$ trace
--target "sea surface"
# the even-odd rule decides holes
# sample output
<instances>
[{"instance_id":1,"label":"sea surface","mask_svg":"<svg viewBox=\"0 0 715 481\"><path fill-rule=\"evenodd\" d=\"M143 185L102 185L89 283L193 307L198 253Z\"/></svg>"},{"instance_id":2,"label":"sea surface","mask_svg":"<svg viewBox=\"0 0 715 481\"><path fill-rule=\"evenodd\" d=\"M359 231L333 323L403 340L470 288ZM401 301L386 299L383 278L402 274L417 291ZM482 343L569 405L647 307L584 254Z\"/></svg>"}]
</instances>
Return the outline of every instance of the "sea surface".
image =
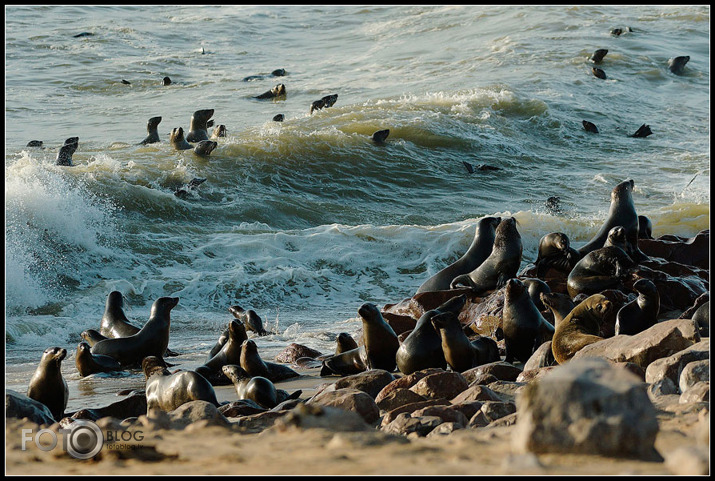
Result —
<instances>
[{"instance_id":1,"label":"sea surface","mask_svg":"<svg viewBox=\"0 0 715 481\"><path fill-rule=\"evenodd\" d=\"M612 187L632 177L637 212L652 219L655 234L693 235L710 226L710 6L184 6L5 6L5 253L6 387L24 392L45 347L60 346L69 350L62 369L71 389L68 410L105 404L121 386L143 386L138 371L80 379L73 362L81 330L98 328L108 293L122 291L127 315L138 327L147 321L152 303L162 295L181 298L172 315L170 347L182 355L170 361L187 370L200 364L230 320L229 305L257 310L271 334L256 339L261 355L268 360L293 341L330 353L338 332L358 333L357 309L366 301L381 306L410 297L423 281L462 255L470 244L479 218L490 215L515 216L524 246L523 266L535 259L539 238L550 232L565 232L576 248L591 239L607 215ZM226 125L227 135L208 158L173 149L168 140L172 128L188 129L193 111L213 108L215 123ZM72 168L54 165L65 138L80 137ZM149 117L161 116L159 144L141 145ZM592 75L591 54L604 47L609 52L599 65L607 74L605 81ZM260 100L253 98L281 82L287 87L285 99ZM339 96L334 106L310 114L310 103L332 93ZM680 76L669 72L668 59L687 54L691 59ZM207 180L183 199L173 193L195 177ZM391 130L385 144L375 144L369 137L379 129ZM654 133L646 138L628 137L646 123ZM463 162L497 168L469 173ZM598 125L598 135L583 130L583 119ZM561 209L548 209L546 199L558 195ZM30 140L43 140L44 149L26 147ZM633 30L616 37L609 32L618 27ZM286 76L270 76L281 67ZM284 123L271 120L284 113Z\"/></svg>"}]
</instances>

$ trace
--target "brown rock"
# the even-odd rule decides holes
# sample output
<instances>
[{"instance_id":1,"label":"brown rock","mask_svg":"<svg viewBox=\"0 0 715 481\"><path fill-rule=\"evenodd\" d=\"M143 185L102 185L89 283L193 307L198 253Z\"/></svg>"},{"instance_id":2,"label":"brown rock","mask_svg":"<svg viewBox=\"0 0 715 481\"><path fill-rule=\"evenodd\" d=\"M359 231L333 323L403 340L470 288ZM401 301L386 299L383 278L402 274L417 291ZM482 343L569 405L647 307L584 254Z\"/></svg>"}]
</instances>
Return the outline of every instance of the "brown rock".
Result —
<instances>
[{"instance_id":1,"label":"brown rock","mask_svg":"<svg viewBox=\"0 0 715 481\"><path fill-rule=\"evenodd\" d=\"M322 406L333 407L358 413L370 425L379 419L379 409L372 397L362 391L351 388L345 388L334 391L324 391L312 397L306 404L316 404Z\"/></svg>"},{"instance_id":2,"label":"brown rock","mask_svg":"<svg viewBox=\"0 0 715 481\"><path fill-rule=\"evenodd\" d=\"M505 297L505 289L501 288L488 294L477 302L467 302L460 315L460 322L467 327L474 333L489 337L495 338L497 330L502 326L503 309Z\"/></svg>"},{"instance_id":3,"label":"brown rock","mask_svg":"<svg viewBox=\"0 0 715 481\"><path fill-rule=\"evenodd\" d=\"M276 362L289 364L294 363L300 358L305 357L312 358L314 359L322 355L319 351L297 343L292 343L274 358Z\"/></svg>"},{"instance_id":4,"label":"brown rock","mask_svg":"<svg viewBox=\"0 0 715 481\"><path fill-rule=\"evenodd\" d=\"M690 362L683 368L679 377L679 386L681 393L686 391L695 384L702 381L709 381L710 375L709 359L705 359L698 361Z\"/></svg>"},{"instance_id":5,"label":"brown rock","mask_svg":"<svg viewBox=\"0 0 715 481\"><path fill-rule=\"evenodd\" d=\"M275 420L275 430L284 431L292 426L303 429L316 428L326 429L332 431L349 432L373 430L358 413L341 409L324 406L305 404L301 404L294 409L283 416Z\"/></svg>"},{"instance_id":6,"label":"brown rock","mask_svg":"<svg viewBox=\"0 0 715 481\"><path fill-rule=\"evenodd\" d=\"M267 411L267 410L251 400L245 399L247 400L240 400L222 405L218 408L219 412L226 417L240 417L259 413Z\"/></svg>"},{"instance_id":7,"label":"brown rock","mask_svg":"<svg viewBox=\"0 0 715 481\"><path fill-rule=\"evenodd\" d=\"M709 339L705 339L669 356L660 358L647 366L646 372L645 381L649 383L654 383L663 378L669 378L675 386L679 386L681 373L686 365L691 362L705 359L709 359Z\"/></svg>"},{"instance_id":8,"label":"brown rock","mask_svg":"<svg viewBox=\"0 0 715 481\"><path fill-rule=\"evenodd\" d=\"M292 411L284 410L286 411L270 411L241 417L234 423L249 433L257 433L273 426L279 418L285 416Z\"/></svg>"},{"instance_id":9,"label":"brown rock","mask_svg":"<svg viewBox=\"0 0 715 481\"><path fill-rule=\"evenodd\" d=\"M624 369L632 373L637 376L640 380L645 381L645 370L640 366L634 363L628 362L616 362L612 364L616 367Z\"/></svg>"},{"instance_id":10,"label":"brown rock","mask_svg":"<svg viewBox=\"0 0 715 481\"><path fill-rule=\"evenodd\" d=\"M468 388L468 384L462 373L446 372L431 374L423 378L410 388L414 392L423 396L429 399L452 399L460 393Z\"/></svg>"},{"instance_id":11,"label":"brown rock","mask_svg":"<svg viewBox=\"0 0 715 481\"><path fill-rule=\"evenodd\" d=\"M403 315L390 312L382 312L383 317L386 322L391 326L394 331L398 336L403 333L414 329L417 322L417 319L407 315Z\"/></svg>"},{"instance_id":12,"label":"brown rock","mask_svg":"<svg viewBox=\"0 0 715 481\"><path fill-rule=\"evenodd\" d=\"M181 429L192 423L202 420L209 421L211 425L226 426L231 423L218 411L217 406L205 401L197 400L185 403L169 413L169 418L173 428L177 429Z\"/></svg>"},{"instance_id":13,"label":"brown rock","mask_svg":"<svg viewBox=\"0 0 715 481\"><path fill-rule=\"evenodd\" d=\"M709 229L700 232L695 236L691 238L683 240L677 239L665 240L665 235L653 240L639 239L638 244L640 249L648 256L658 257L668 260L705 269L709 269Z\"/></svg>"},{"instance_id":14,"label":"brown rock","mask_svg":"<svg viewBox=\"0 0 715 481\"><path fill-rule=\"evenodd\" d=\"M408 413L400 413L393 421L381 427L381 430L387 433L395 434L408 435L414 433L420 437L426 436L442 422L441 418L435 416L417 417L413 417Z\"/></svg>"},{"instance_id":15,"label":"brown rock","mask_svg":"<svg viewBox=\"0 0 715 481\"><path fill-rule=\"evenodd\" d=\"M681 404L690 403L709 403L709 382L705 381L700 381L694 385L689 388L681 394L679 401Z\"/></svg>"},{"instance_id":16,"label":"brown rock","mask_svg":"<svg viewBox=\"0 0 715 481\"><path fill-rule=\"evenodd\" d=\"M425 370L419 371L397 378L382 389L375 399L378 402L394 390L403 388L408 389L410 388L420 380L430 374L444 372L444 370L437 368L431 368Z\"/></svg>"},{"instance_id":17,"label":"brown rock","mask_svg":"<svg viewBox=\"0 0 715 481\"><path fill-rule=\"evenodd\" d=\"M499 380L514 381L523 370L506 361L497 361L489 363L467 370L462 373L469 384L473 383L474 379L478 376L484 374L490 374L494 376Z\"/></svg>"},{"instance_id":18,"label":"brown rock","mask_svg":"<svg viewBox=\"0 0 715 481\"><path fill-rule=\"evenodd\" d=\"M399 388L389 392L388 394L382 397L376 403L380 410L388 412L405 405L408 404L424 401L427 399L420 395L408 389L403 388Z\"/></svg>"},{"instance_id":19,"label":"brown rock","mask_svg":"<svg viewBox=\"0 0 715 481\"><path fill-rule=\"evenodd\" d=\"M451 399L450 403L454 405L472 401L502 401L503 399L499 395L489 388L485 386L475 385L473 384L458 395Z\"/></svg>"},{"instance_id":20,"label":"brown rock","mask_svg":"<svg viewBox=\"0 0 715 481\"><path fill-rule=\"evenodd\" d=\"M531 356L524 365L523 371L533 370L544 367L558 365L553 355L552 348L552 341L548 341L541 344Z\"/></svg>"},{"instance_id":21,"label":"brown rock","mask_svg":"<svg viewBox=\"0 0 715 481\"><path fill-rule=\"evenodd\" d=\"M455 404L452 404L452 408L463 413L467 419L471 419L475 414L481 410L482 402L480 401L467 401Z\"/></svg>"},{"instance_id":22,"label":"brown rock","mask_svg":"<svg viewBox=\"0 0 715 481\"><path fill-rule=\"evenodd\" d=\"M387 371L380 369L373 369L357 374L343 377L334 383L335 389L353 388L364 392L374 399L375 399L382 389L395 380L395 377Z\"/></svg>"},{"instance_id":23,"label":"brown rock","mask_svg":"<svg viewBox=\"0 0 715 481\"><path fill-rule=\"evenodd\" d=\"M525 369L519 376L516 381L523 383L528 383L545 375L554 369L557 366L547 366L545 367L528 370Z\"/></svg>"},{"instance_id":24,"label":"brown rock","mask_svg":"<svg viewBox=\"0 0 715 481\"><path fill-rule=\"evenodd\" d=\"M481 373L471 379L469 385L487 385L498 380L493 374L485 373Z\"/></svg>"},{"instance_id":25,"label":"brown rock","mask_svg":"<svg viewBox=\"0 0 715 481\"><path fill-rule=\"evenodd\" d=\"M415 411L411 414L413 417L434 416L439 417L444 422L451 422L459 424L465 428L470 420L460 411L450 406L447 405L437 406L428 406Z\"/></svg>"},{"instance_id":26,"label":"brown rock","mask_svg":"<svg viewBox=\"0 0 715 481\"><path fill-rule=\"evenodd\" d=\"M390 411L383 417L381 425L384 426L388 424L394 420L399 414L406 413L411 413L419 409L430 406L441 405L445 405L449 404L447 401L439 399L440 400L429 400L412 403L401 406Z\"/></svg>"},{"instance_id":27,"label":"brown rock","mask_svg":"<svg viewBox=\"0 0 715 481\"><path fill-rule=\"evenodd\" d=\"M483 403L481 410L484 414L485 417L490 423L508 415L516 412L516 404L511 402L489 401Z\"/></svg>"},{"instance_id":28,"label":"brown rock","mask_svg":"<svg viewBox=\"0 0 715 481\"><path fill-rule=\"evenodd\" d=\"M458 423L448 422L444 422L440 424L429 433L426 437L436 437L441 436L448 435L457 430L466 428L466 424L463 425Z\"/></svg>"}]
</instances>

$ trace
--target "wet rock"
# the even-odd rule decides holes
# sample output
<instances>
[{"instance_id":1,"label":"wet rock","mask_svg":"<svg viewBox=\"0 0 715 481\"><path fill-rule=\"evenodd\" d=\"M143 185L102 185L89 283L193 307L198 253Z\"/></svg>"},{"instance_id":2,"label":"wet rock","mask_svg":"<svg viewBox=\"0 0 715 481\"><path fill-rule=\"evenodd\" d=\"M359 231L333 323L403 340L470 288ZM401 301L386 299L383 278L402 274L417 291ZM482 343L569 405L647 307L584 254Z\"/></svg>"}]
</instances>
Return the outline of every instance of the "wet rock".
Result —
<instances>
[{"instance_id":1,"label":"wet rock","mask_svg":"<svg viewBox=\"0 0 715 481\"><path fill-rule=\"evenodd\" d=\"M302 404L275 421L275 430L283 431L292 426L303 429L319 428L334 431L346 432L367 431L372 429L359 414L355 412L326 406L322 406L314 404Z\"/></svg>"},{"instance_id":2,"label":"wet rock","mask_svg":"<svg viewBox=\"0 0 715 481\"><path fill-rule=\"evenodd\" d=\"M603 359L573 359L567 363L556 368L547 375L528 384L517 397L517 404L519 421L516 425L512 440L514 452L591 454L616 457L630 457L652 460L661 460L654 447L658 427L655 409L647 395L645 385L629 372L614 367Z\"/></svg>"},{"instance_id":3,"label":"wet rock","mask_svg":"<svg viewBox=\"0 0 715 481\"><path fill-rule=\"evenodd\" d=\"M275 356L275 361L281 363L291 364L296 362L300 358L306 357L314 359L322 355L319 351L297 343L292 343L281 352Z\"/></svg>"},{"instance_id":4,"label":"wet rock","mask_svg":"<svg viewBox=\"0 0 715 481\"><path fill-rule=\"evenodd\" d=\"M473 302L467 302L459 317L462 324L474 333L489 337L496 339L496 332L502 328L504 300L505 302L505 287L491 292L482 298L475 299Z\"/></svg>"},{"instance_id":5,"label":"wet rock","mask_svg":"<svg viewBox=\"0 0 715 481\"><path fill-rule=\"evenodd\" d=\"M374 399L390 383L395 380L395 377L387 371L380 369L372 369L361 373L344 377L334 383L335 389L339 389L350 388L359 390L364 392Z\"/></svg>"},{"instance_id":6,"label":"wet rock","mask_svg":"<svg viewBox=\"0 0 715 481\"><path fill-rule=\"evenodd\" d=\"M382 312L383 317L386 322L391 326L394 331L398 336L403 333L410 331L415 328L417 321L418 320L408 315L397 314L390 312Z\"/></svg>"},{"instance_id":7,"label":"wet rock","mask_svg":"<svg viewBox=\"0 0 715 481\"><path fill-rule=\"evenodd\" d=\"M523 370L506 361L497 361L489 363L467 370L462 373L466 380L470 384L474 381L476 377L485 374L491 374L499 380L514 381Z\"/></svg>"},{"instance_id":8,"label":"wet rock","mask_svg":"<svg viewBox=\"0 0 715 481\"><path fill-rule=\"evenodd\" d=\"M661 310L684 310L691 306L700 296L708 291L709 287L709 282L697 276L674 277L664 272L658 270L654 270L644 266L639 266L631 272L631 279L624 282L625 286L630 289L634 282L642 278L651 280L656 286L660 298Z\"/></svg>"},{"instance_id":9,"label":"wet rock","mask_svg":"<svg viewBox=\"0 0 715 481\"><path fill-rule=\"evenodd\" d=\"M332 407L354 412L358 414L370 425L379 419L379 409L373 398L364 392L353 388L345 388L334 391L324 391L314 396L305 404L316 404L322 406Z\"/></svg>"},{"instance_id":10,"label":"wet rock","mask_svg":"<svg viewBox=\"0 0 715 481\"><path fill-rule=\"evenodd\" d=\"M405 405L418 402L425 401L426 398L408 389L403 388L399 388L391 391L386 395L384 396L376 403L381 410L388 412Z\"/></svg>"},{"instance_id":11,"label":"wet rock","mask_svg":"<svg viewBox=\"0 0 715 481\"><path fill-rule=\"evenodd\" d=\"M429 399L452 399L460 393L468 388L468 384L462 373L446 372L431 374L423 378L409 389L414 392Z\"/></svg>"},{"instance_id":12,"label":"wet rock","mask_svg":"<svg viewBox=\"0 0 715 481\"><path fill-rule=\"evenodd\" d=\"M48 407L38 401L32 399L25 395L10 389L6 389L6 418L16 418L20 419L27 418L31 421L39 425L53 425L55 421Z\"/></svg>"},{"instance_id":13,"label":"wet rock","mask_svg":"<svg viewBox=\"0 0 715 481\"><path fill-rule=\"evenodd\" d=\"M541 344L534 352L524 365L523 371L535 370L539 368L557 365L557 363L553 356L552 347L552 341L548 341Z\"/></svg>"},{"instance_id":14,"label":"wet rock","mask_svg":"<svg viewBox=\"0 0 715 481\"><path fill-rule=\"evenodd\" d=\"M700 402L709 403L709 381L700 381L689 388L680 395L679 403L683 404L688 403L696 403Z\"/></svg>"},{"instance_id":15,"label":"wet rock","mask_svg":"<svg viewBox=\"0 0 715 481\"><path fill-rule=\"evenodd\" d=\"M704 360L690 362L683 368L679 377L679 387L681 392L684 392L697 383L703 381L709 381L710 377L709 359L702 359Z\"/></svg>"},{"instance_id":16,"label":"wet rock","mask_svg":"<svg viewBox=\"0 0 715 481\"><path fill-rule=\"evenodd\" d=\"M388 424L382 427L381 430L387 433L406 435L414 433L420 437L426 436L434 429L443 422L441 418L435 416L413 417L408 413L400 413L395 419Z\"/></svg>"},{"instance_id":17,"label":"wet rock","mask_svg":"<svg viewBox=\"0 0 715 481\"><path fill-rule=\"evenodd\" d=\"M709 359L709 338L692 345L669 356L658 359L647 366L645 381L649 383L654 383L666 377L670 379L675 386L679 386L681 373L687 364L696 361Z\"/></svg>"}]
</instances>

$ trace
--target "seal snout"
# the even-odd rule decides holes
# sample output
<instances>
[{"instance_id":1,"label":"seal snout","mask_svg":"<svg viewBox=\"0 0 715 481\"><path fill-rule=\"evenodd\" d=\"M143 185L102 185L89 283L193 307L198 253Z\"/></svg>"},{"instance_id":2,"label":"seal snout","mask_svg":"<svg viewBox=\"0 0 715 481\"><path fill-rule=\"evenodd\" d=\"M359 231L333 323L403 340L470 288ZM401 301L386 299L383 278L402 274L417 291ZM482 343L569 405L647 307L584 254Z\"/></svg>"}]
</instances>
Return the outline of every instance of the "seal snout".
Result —
<instances>
[{"instance_id":1,"label":"seal snout","mask_svg":"<svg viewBox=\"0 0 715 481\"><path fill-rule=\"evenodd\" d=\"M364 303L358 310L358 314L364 319L369 320L373 319L378 311L377 306L371 303Z\"/></svg>"}]
</instances>

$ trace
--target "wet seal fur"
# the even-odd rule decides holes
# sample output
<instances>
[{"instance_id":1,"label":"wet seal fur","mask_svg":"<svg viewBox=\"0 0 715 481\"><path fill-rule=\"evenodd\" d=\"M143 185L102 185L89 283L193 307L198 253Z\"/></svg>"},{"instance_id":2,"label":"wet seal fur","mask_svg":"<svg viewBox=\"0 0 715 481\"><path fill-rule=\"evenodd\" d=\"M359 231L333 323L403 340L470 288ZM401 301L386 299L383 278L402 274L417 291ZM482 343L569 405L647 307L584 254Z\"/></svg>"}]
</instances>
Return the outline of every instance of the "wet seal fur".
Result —
<instances>
[{"instance_id":1,"label":"wet seal fur","mask_svg":"<svg viewBox=\"0 0 715 481\"><path fill-rule=\"evenodd\" d=\"M606 55L608 53L608 49L597 49L593 54L590 59L592 61L595 63L600 63Z\"/></svg>"},{"instance_id":2,"label":"wet seal fur","mask_svg":"<svg viewBox=\"0 0 715 481\"><path fill-rule=\"evenodd\" d=\"M639 239L653 239L652 232L652 228L653 228L651 220L647 217L643 215L639 215L638 218L639 223L638 236Z\"/></svg>"},{"instance_id":3,"label":"wet seal fur","mask_svg":"<svg viewBox=\"0 0 715 481\"><path fill-rule=\"evenodd\" d=\"M628 276L632 268L636 267L635 263L620 247L608 246L589 253L578 262L567 278L567 291L572 298L581 293L594 294L607 289L623 289L622 280Z\"/></svg>"},{"instance_id":4,"label":"wet seal fur","mask_svg":"<svg viewBox=\"0 0 715 481\"><path fill-rule=\"evenodd\" d=\"M193 371L180 371L172 374L165 368L161 359L155 356L148 356L142 360L142 369L146 378L146 387L147 413L153 409L157 409L168 412L172 411L185 403L198 400L206 401L217 407L219 406L213 386L201 375Z\"/></svg>"},{"instance_id":5,"label":"wet seal fur","mask_svg":"<svg viewBox=\"0 0 715 481\"><path fill-rule=\"evenodd\" d=\"M66 139L63 145L60 149L58 153L56 158L55 165L64 166L73 166L72 157L78 147L78 143L79 137L72 137L67 139Z\"/></svg>"},{"instance_id":6,"label":"wet seal fur","mask_svg":"<svg viewBox=\"0 0 715 481\"><path fill-rule=\"evenodd\" d=\"M67 353L66 349L56 347L52 347L44 350L41 360L28 385L27 396L47 406L57 422L62 418L67 405L69 394L68 386L61 373L61 361L65 358Z\"/></svg>"},{"instance_id":7,"label":"wet seal fur","mask_svg":"<svg viewBox=\"0 0 715 481\"><path fill-rule=\"evenodd\" d=\"M525 364L537 348L554 337L554 326L545 319L533 302L526 286L519 279L511 278L506 285L502 326L506 349L506 362L513 363L515 358Z\"/></svg>"},{"instance_id":8,"label":"wet seal fur","mask_svg":"<svg viewBox=\"0 0 715 481\"><path fill-rule=\"evenodd\" d=\"M260 376L265 377L274 382L276 382L295 377L299 377L301 375L289 367L284 365L263 360L258 353L257 347L254 341L249 339L243 342L241 350L240 367L244 369L251 377Z\"/></svg>"},{"instance_id":9,"label":"wet seal fur","mask_svg":"<svg viewBox=\"0 0 715 481\"><path fill-rule=\"evenodd\" d=\"M570 246L570 240L566 234L559 232L555 232L544 235L539 241L537 258L535 262L537 277L543 277L550 267L562 272L569 273L581 258L580 253Z\"/></svg>"},{"instance_id":10,"label":"wet seal fur","mask_svg":"<svg viewBox=\"0 0 715 481\"><path fill-rule=\"evenodd\" d=\"M85 377L92 374L103 372L109 372L120 371L123 369L119 362L109 356L92 354L90 345L85 342L81 342L77 347L77 352L75 358L75 365L81 377Z\"/></svg>"},{"instance_id":11,"label":"wet seal fur","mask_svg":"<svg viewBox=\"0 0 715 481\"><path fill-rule=\"evenodd\" d=\"M363 337L365 352L365 364L368 369L381 369L391 372L395 370L396 366L395 356L399 346L399 342L396 334L392 328L384 319L380 311L375 304L369 303L364 303L358 310L358 314L362 320L363 332Z\"/></svg>"},{"instance_id":12,"label":"wet seal fur","mask_svg":"<svg viewBox=\"0 0 715 481\"><path fill-rule=\"evenodd\" d=\"M464 332L457 316L454 312L446 311L431 317L431 323L435 330L440 335L442 350L447 363L453 371L460 372L491 362L500 361L499 351L495 340L480 336L474 341L470 341Z\"/></svg>"},{"instance_id":13,"label":"wet seal fur","mask_svg":"<svg viewBox=\"0 0 715 481\"><path fill-rule=\"evenodd\" d=\"M613 304L604 296L600 294L594 294L578 304L556 328L552 340L552 351L555 359L559 364L563 364L572 358L576 352L588 345L604 339L599 336L601 320L613 310Z\"/></svg>"},{"instance_id":14,"label":"wet seal fur","mask_svg":"<svg viewBox=\"0 0 715 481\"><path fill-rule=\"evenodd\" d=\"M328 108L335 104L338 98L338 94L334 94L325 96L320 99L316 101L312 102L310 109L311 116L313 112L324 108Z\"/></svg>"},{"instance_id":15,"label":"wet seal fur","mask_svg":"<svg viewBox=\"0 0 715 481\"><path fill-rule=\"evenodd\" d=\"M260 376L250 377L246 371L239 366L235 365L227 365L222 368L223 374L232 381L235 387L237 395L239 400L248 399L267 409L271 409L283 402L289 399L297 399L302 394L302 390L298 390L291 394L284 390L280 389L276 389L272 381L264 377Z\"/></svg>"},{"instance_id":16,"label":"wet seal fur","mask_svg":"<svg viewBox=\"0 0 715 481\"><path fill-rule=\"evenodd\" d=\"M206 378L214 385L223 385L230 384L229 379L225 377L221 371L221 368L226 365L233 364L239 365L241 361L242 347L243 343L248 339L244 324L235 320L231 320L227 329L222 335L226 339L216 352L203 366L199 366L196 371ZM215 351L217 346L214 346L211 352ZM217 344L221 344L221 337Z\"/></svg>"},{"instance_id":17,"label":"wet seal fur","mask_svg":"<svg viewBox=\"0 0 715 481\"><path fill-rule=\"evenodd\" d=\"M244 310L241 306L236 305L229 307L228 311L234 316L234 318L242 322L247 330L255 332L260 336L265 336L269 333L263 328L263 322L260 316L252 309Z\"/></svg>"},{"instance_id":18,"label":"wet seal fur","mask_svg":"<svg viewBox=\"0 0 715 481\"><path fill-rule=\"evenodd\" d=\"M205 140L209 140L208 129L207 123L214 113L214 109L204 109L202 110L198 110L194 112L191 118L189 131L186 135L186 141L194 143Z\"/></svg>"},{"instance_id":19,"label":"wet seal fur","mask_svg":"<svg viewBox=\"0 0 715 481\"><path fill-rule=\"evenodd\" d=\"M616 317L615 332L616 335L622 334L631 335L637 334L651 327L657 322L660 306L660 300L658 291L654 283L647 279L640 279L633 284L633 288L638 294L638 298L624 305L618 312Z\"/></svg>"},{"instance_id":20,"label":"wet seal fur","mask_svg":"<svg viewBox=\"0 0 715 481\"><path fill-rule=\"evenodd\" d=\"M162 119L161 115L149 119L147 123L147 128L148 136L139 144L143 145L160 142L160 138L158 132L158 126Z\"/></svg>"},{"instance_id":21,"label":"wet seal fur","mask_svg":"<svg viewBox=\"0 0 715 481\"><path fill-rule=\"evenodd\" d=\"M505 285L508 279L515 277L521 262L523 249L521 237L516 227L516 218L510 217L502 219L495 231L495 238L491 253L487 259L475 269L469 273L455 277L450 284L451 289L457 288L461 285L469 286L476 295L488 290L498 289Z\"/></svg>"},{"instance_id":22,"label":"wet seal fur","mask_svg":"<svg viewBox=\"0 0 715 481\"><path fill-rule=\"evenodd\" d=\"M390 133L389 129L382 129L384 130L379 130L373 133L371 137L371 140L377 143L382 143L386 140Z\"/></svg>"},{"instance_id":23,"label":"wet seal fur","mask_svg":"<svg viewBox=\"0 0 715 481\"><path fill-rule=\"evenodd\" d=\"M126 337L102 340L94 345L91 350L92 354L102 354L112 357L124 366L140 364L145 357L150 356L162 357L167 349L169 340L170 318L170 311L179 303L179 298L173 297L161 297L154 302L152 306L149 320L136 334Z\"/></svg>"},{"instance_id":24,"label":"wet seal fur","mask_svg":"<svg viewBox=\"0 0 715 481\"><path fill-rule=\"evenodd\" d=\"M678 56L668 60L668 67L671 72L677 75L681 75L683 72L685 66L688 62L690 60L690 56Z\"/></svg>"},{"instance_id":25,"label":"wet seal fur","mask_svg":"<svg viewBox=\"0 0 715 481\"><path fill-rule=\"evenodd\" d=\"M141 329L131 324L127 318L123 310L124 301L121 291L111 291L107 297L104 314L101 320L99 333L107 338L118 338L131 336L139 332Z\"/></svg>"},{"instance_id":26,"label":"wet seal fur","mask_svg":"<svg viewBox=\"0 0 715 481\"><path fill-rule=\"evenodd\" d=\"M599 133L598 129L595 124L591 122L584 120L583 119L582 124L585 130L592 133Z\"/></svg>"},{"instance_id":27,"label":"wet seal fur","mask_svg":"<svg viewBox=\"0 0 715 481\"><path fill-rule=\"evenodd\" d=\"M438 272L427 280L417 289L416 294L423 292L445 290L449 290L451 281L460 275L469 273L481 265L491 254L494 243L497 227L501 221L501 217L484 217L478 222L473 240L466 253L456 261Z\"/></svg>"},{"instance_id":28,"label":"wet seal fur","mask_svg":"<svg viewBox=\"0 0 715 481\"><path fill-rule=\"evenodd\" d=\"M286 89L284 84L278 84L272 88L268 91L264 92L264 93L254 97L256 99L269 99L281 97L286 97Z\"/></svg>"}]
</instances>

